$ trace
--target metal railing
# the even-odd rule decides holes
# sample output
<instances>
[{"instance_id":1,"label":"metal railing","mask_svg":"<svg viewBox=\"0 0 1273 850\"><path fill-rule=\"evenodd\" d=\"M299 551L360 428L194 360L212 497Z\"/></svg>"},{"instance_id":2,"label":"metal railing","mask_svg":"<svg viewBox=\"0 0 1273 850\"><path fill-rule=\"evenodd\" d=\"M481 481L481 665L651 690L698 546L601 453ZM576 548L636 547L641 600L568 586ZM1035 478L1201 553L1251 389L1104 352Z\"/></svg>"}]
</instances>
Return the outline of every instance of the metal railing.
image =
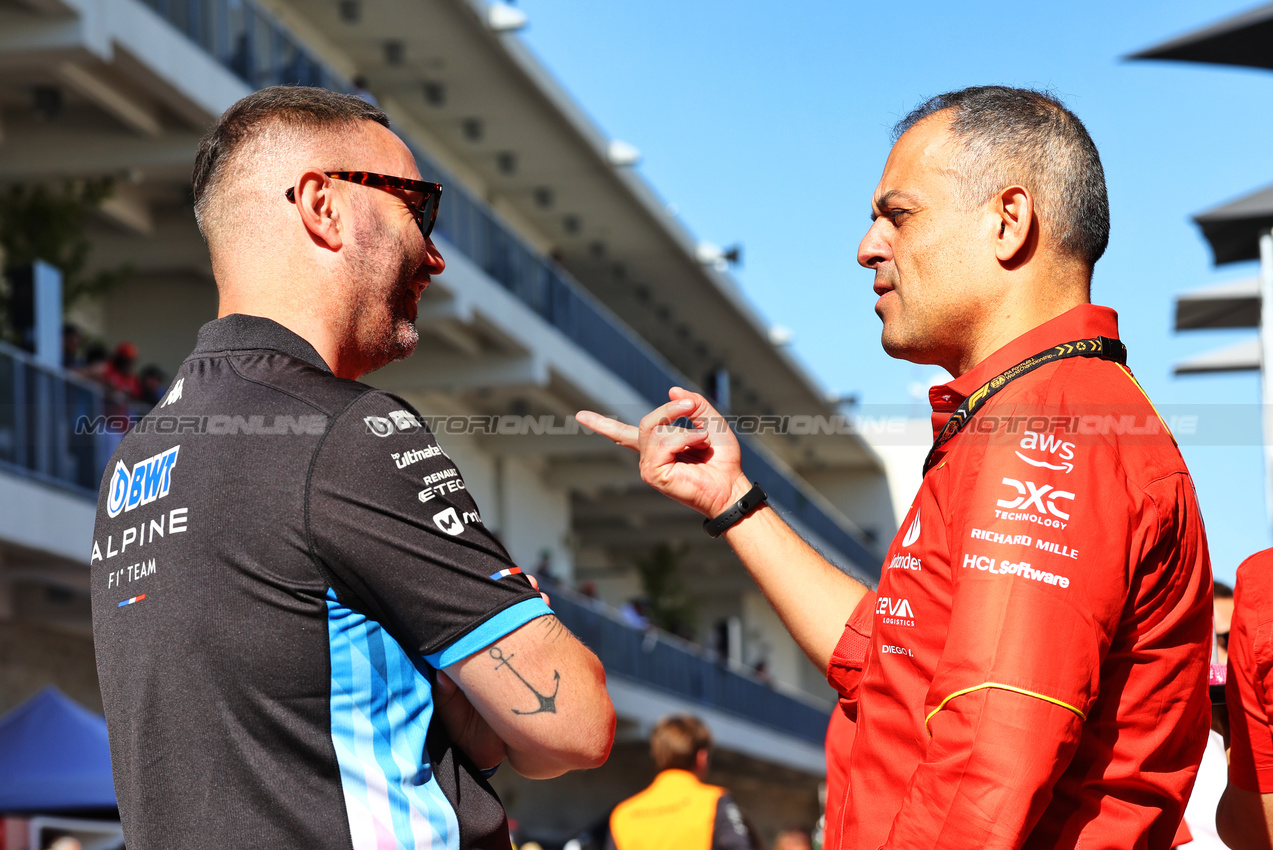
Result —
<instances>
[{"instance_id":1,"label":"metal railing","mask_svg":"<svg viewBox=\"0 0 1273 850\"><path fill-rule=\"evenodd\" d=\"M696 386L552 261L530 249L482 203L471 196L421 150L409 143L424 179L447 185L436 229L506 289L655 406L664 402L671 385ZM313 56L298 38L248 0L142 0L145 4L250 85L257 88L277 84L315 85L335 90L348 90L348 82ZM773 503L869 575L877 575L879 558L856 532L823 509L809 487L776 464L746 436L740 435L745 470L764 486Z\"/></svg>"},{"instance_id":2,"label":"metal railing","mask_svg":"<svg viewBox=\"0 0 1273 850\"><path fill-rule=\"evenodd\" d=\"M592 603L558 587L550 589L554 613L568 628L597 654L608 675L625 677L650 688L755 722L822 747L830 717L830 708L816 704L810 699L782 692L761 681L734 671L705 655L705 651L655 631L642 632L618 621L614 612L599 603Z\"/></svg>"},{"instance_id":3,"label":"metal railing","mask_svg":"<svg viewBox=\"0 0 1273 850\"><path fill-rule=\"evenodd\" d=\"M140 0L254 89L277 85L304 85L343 91L349 90L348 82L313 56L303 43L265 11L244 0Z\"/></svg>"},{"instance_id":4,"label":"metal railing","mask_svg":"<svg viewBox=\"0 0 1273 850\"><path fill-rule=\"evenodd\" d=\"M0 469L55 485L95 500L103 471L123 433L122 425L142 409L132 403L112 400L104 387L40 363L24 350L0 342ZM113 419L114 429L105 427L108 419Z\"/></svg>"},{"instance_id":5,"label":"metal railing","mask_svg":"<svg viewBox=\"0 0 1273 850\"><path fill-rule=\"evenodd\" d=\"M645 398L652 407L666 402L668 389L674 385L692 388L696 386L555 263L531 250L484 205L474 199L437 167L423 151L411 146L424 179L447 185L435 228L488 275ZM878 575L879 558L850 530L820 507L808 487L777 466L747 435L739 435L744 469L765 488L771 502L853 562L864 574Z\"/></svg>"}]
</instances>

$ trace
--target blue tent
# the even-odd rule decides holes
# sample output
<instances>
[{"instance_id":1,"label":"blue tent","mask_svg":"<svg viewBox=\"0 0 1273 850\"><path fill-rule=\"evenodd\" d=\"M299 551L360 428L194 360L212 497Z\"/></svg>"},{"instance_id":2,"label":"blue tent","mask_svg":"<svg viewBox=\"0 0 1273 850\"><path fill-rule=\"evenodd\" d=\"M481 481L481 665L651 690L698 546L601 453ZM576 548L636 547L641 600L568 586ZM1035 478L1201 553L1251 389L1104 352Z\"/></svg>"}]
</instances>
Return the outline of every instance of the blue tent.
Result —
<instances>
[{"instance_id":1,"label":"blue tent","mask_svg":"<svg viewBox=\"0 0 1273 850\"><path fill-rule=\"evenodd\" d=\"M48 687L0 718L0 812L50 812L83 809L115 808L117 804L114 792L106 725L104 719L75 703L53 687Z\"/></svg>"}]
</instances>

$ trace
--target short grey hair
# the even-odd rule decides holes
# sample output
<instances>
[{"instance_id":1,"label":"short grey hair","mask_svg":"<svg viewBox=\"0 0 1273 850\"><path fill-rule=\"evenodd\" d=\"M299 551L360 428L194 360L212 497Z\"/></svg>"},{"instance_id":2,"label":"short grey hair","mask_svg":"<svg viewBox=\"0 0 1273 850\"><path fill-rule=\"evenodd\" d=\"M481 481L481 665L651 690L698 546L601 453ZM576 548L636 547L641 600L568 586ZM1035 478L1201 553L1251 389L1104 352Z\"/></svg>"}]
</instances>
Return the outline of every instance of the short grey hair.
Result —
<instances>
[{"instance_id":1,"label":"short grey hair","mask_svg":"<svg viewBox=\"0 0 1273 850\"><path fill-rule=\"evenodd\" d=\"M1003 86L978 86L937 95L919 106L894 125L894 141L919 122L935 114L950 111L950 129L957 150L955 165L964 178L961 194L969 209L982 204L1007 185L1022 185L1034 194L1036 215L1059 250L1082 261L1090 269L1103 254L1109 241L1109 206L1104 174L1098 151L1082 122L1051 93Z\"/></svg>"}]
</instances>

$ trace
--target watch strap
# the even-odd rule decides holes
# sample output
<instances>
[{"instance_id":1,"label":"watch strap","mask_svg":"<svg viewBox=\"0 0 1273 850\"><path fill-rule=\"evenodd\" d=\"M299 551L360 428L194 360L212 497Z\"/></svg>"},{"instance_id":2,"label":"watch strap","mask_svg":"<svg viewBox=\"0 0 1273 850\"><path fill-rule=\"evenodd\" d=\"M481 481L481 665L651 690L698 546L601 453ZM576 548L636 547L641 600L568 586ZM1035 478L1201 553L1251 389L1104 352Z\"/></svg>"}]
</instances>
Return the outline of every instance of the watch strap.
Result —
<instances>
[{"instance_id":1,"label":"watch strap","mask_svg":"<svg viewBox=\"0 0 1273 850\"><path fill-rule=\"evenodd\" d=\"M703 527L706 533L713 538L719 537L722 533L745 517L754 509L767 501L767 495L759 483L753 483L752 488L731 507L716 517L704 520Z\"/></svg>"}]
</instances>

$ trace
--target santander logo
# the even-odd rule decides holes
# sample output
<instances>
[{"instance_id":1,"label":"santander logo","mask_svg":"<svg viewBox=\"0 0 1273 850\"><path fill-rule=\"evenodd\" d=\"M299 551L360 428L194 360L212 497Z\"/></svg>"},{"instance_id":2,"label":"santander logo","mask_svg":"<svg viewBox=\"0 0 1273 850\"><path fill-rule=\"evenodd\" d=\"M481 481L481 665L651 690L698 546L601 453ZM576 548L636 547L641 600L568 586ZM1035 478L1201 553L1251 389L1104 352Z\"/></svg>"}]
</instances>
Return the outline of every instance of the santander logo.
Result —
<instances>
[{"instance_id":1,"label":"santander logo","mask_svg":"<svg viewBox=\"0 0 1273 850\"><path fill-rule=\"evenodd\" d=\"M921 522L920 509L917 508L915 517L908 529L902 541L902 547L907 547L911 546L918 540L921 530Z\"/></svg>"}]
</instances>

